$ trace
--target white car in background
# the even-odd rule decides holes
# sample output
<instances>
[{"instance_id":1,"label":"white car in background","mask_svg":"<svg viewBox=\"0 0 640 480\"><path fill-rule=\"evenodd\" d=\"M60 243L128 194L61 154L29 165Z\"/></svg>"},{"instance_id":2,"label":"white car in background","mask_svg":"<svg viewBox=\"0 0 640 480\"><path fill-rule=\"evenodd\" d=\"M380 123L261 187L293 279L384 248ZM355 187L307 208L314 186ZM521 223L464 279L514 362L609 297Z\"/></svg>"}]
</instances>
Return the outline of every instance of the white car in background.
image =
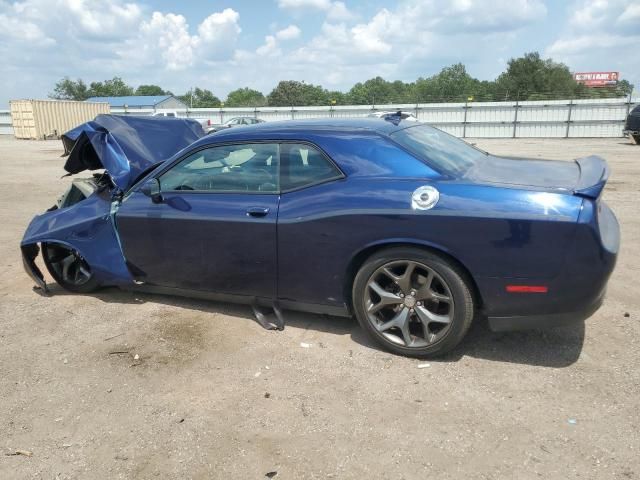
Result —
<instances>
[{"instance_id":1,"label":"white car in background","mask_svg":"<svg viewBox=\"0 0 640 480\"><path fill-rule=\"evenodd\" d=\"M206 118L201 118L183 117L186 118L190 118L199 122L205 132L208 132L213 124L210 119ZM156 117L181 118L176 111L158 111L154 113L151 116Z\"/></svg>"}]
</instances>

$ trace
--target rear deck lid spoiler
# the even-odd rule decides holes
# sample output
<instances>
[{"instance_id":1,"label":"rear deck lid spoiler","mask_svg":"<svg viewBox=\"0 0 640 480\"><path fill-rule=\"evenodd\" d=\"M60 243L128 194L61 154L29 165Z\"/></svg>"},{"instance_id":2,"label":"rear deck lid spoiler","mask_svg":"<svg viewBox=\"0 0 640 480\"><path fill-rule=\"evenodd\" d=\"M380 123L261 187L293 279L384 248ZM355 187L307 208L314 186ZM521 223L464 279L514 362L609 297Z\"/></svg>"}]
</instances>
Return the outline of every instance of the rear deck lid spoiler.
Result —
<instances>
[{"instance_id":1,"label":"rear deck lid spoiler","mask_svg":"<svg viewBox=\"0 0 640 480\"><path fill-rule=\"evenodd\" d=\"M599 197L603 190L609 177L610 172L608 164L602 157L596 156L590 156L577 159L575 161L580 171L580 175L578 181L573 190L575 195L591 198L595 199Z\"/></svg>"},{"instance_id":2,"label":"rear deck lid spoiler","mask_svg":"<svg viewBox=\"0 0 640 480\"><path fill-rule=\"evenodd\" d=\"M116 186L123 190L127 189L141 173L151 166L169 158L204 135L202 127L199 122L189 119L180 119L165 117L144 117L105 115L98 115L94 120L83 124L64 134L62 140L68 158L64 166L65 170L71 174L104 168L108 172Z\"/></svg>"}]
</instances>

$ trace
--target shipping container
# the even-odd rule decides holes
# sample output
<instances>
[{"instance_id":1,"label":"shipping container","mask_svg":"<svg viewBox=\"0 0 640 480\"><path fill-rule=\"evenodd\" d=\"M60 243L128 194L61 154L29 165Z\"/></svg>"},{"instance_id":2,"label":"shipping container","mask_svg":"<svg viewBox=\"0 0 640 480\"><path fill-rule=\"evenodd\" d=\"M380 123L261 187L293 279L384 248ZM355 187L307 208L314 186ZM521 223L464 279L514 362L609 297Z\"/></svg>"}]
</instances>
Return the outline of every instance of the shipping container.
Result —
<instances>
[{"instance_id":1,"label":"shipping container","mask_svg":"<svg viewBox=\"0 0 640 480\"><path fill-rule=\"evenodd\" d=\"M83 123L92 120L99 114L110 114L110 106L106 103L92 103L80 101L54 100L10 100L10 107L14 136L19 139L39 139L58 138L64 133Z\"/></svg>"}]
</instances>

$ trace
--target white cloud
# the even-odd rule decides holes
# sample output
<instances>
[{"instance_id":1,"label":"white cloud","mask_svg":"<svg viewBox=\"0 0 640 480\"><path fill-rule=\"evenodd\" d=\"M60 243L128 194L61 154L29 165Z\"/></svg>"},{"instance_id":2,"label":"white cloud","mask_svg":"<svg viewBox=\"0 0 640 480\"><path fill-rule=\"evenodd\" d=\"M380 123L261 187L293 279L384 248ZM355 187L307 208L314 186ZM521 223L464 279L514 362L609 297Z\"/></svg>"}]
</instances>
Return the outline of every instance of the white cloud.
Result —
<instances>
[{"instance_id":1,"label":"white cloud","mask_svg":"<svg viewBox=\"0 0 640 480\"><path fill-rule=\"evenodd\" d=\"M297 38L300 36L301 32L300 28L295 25L289 25L289 26L281 30L276 33L276 38L279 40L289 40Z\"/></svg>"},{"instance_id":2,"label":"white cloud","mask_svg":"<svg viewBox=\"0 0 640 480\"><path fill-rule=\"evenodd\" d=\"M256 49L256 53L260 56L274 56L278 55L282 52L278 47L277 42L275 37L271 35L265 36L265 43Z\"/></svg>"},{"instance_id":3,"label":"white cloud","mask_svg":"<svg viewBox=\"0 0 640 480\"><path fill-rule=\"evenodd\" d=\"M238 24L239 18L239 13L230 8L227 8L219 13L215 13L207 17L198 27L199 41L206 45L218 45L226 43L228 48L232 47L241 31L241 29Z\"/></svg>"},{"instance_id":4,"label":"white cloud","mask_svg":"<svg viewBox=\"0 0 640 480\"><path fill-rule=\"evenodd\" d=\"M0 14L0 24L2 27L0 30L0 38L4 37L8 40L28 41L39 41L45 46L55 44L55 40L49 37L34 23L26 21L22 21L16 18L9 17L4 14Z\"/></svg>"},{"instance_id":5,"label":"white cloud","mask_svg":"<svg viewBox=\"0 0 640 480\"><path fill-rule=\"evenodd\" d=\"M285 9L291 9L310 8L314 9L327 10L331 4L331 0L278 0L278 7Z\"/></svg>"},{"instance_id":6,"label":"white cloud","mask_svg":"<svg viewBox=\"0 0 640 480\"><path fill-rule=\"evenodd\" d=\"M256 49L256 54L259 56L268 56L272 57L281 55L282 51L279 45L280 42L292 40L298 38L302 31L295 25L289 25L289 26L276 32L275 35L267 35L265 38L265 43ZM247 57L248 53L241 53L240 56Z\"/></svg>"},{"instance_id":7,"label":"white cloud","mask_svg":"<svg viewBox=\"0 0 640 480\"><path fill-rule=\"evenodd\" d=\"M169 70L179 70L192 65L194 56L194 47L197 41L189 33L189 28L185 17L181 15L169 14L163 14L159 12L154 12L150 20L142 23L140 27L140 35L133 44L138 43L149 61L159 54L163 59L166 66ZM135 52L135 47L131 46Z\"/></svg>"},{"instance_id":8,"label":"white cloud","mask_svg":"<svg viewBox=\"0 0 640 480\"><path fill-rule=\"evenodd\" d=\"M347 21L356 17L347 7L344 2L340 1L333 1L327 10L327 19L331 21Z\"/></svg>"},{"instance_id":9,"label":"white cloud","mask_svg":"<svg viewBox=\"0 0 640 480\"><path fill-rule=\"evenodd\" d=\"M277 0L278 6L282 9L290 11L294 13L305 11L321 11L326 12L327 19L333 21L345 21L354 18L354 16L347 7L345 3L341 1L323 0Z\"/></svg>"},{"instance_id":10,"label":"white cloud","mask_svg":"<svg viewBox=\"0 0 640 480\"><path fill-rule=\"evenodd\" d=\"M583 0L574 2L569 7L570 15L567 29L546 48L545 55L567 63L576 71L619 71L622 77L637 82L640 77L640 59L637 54L637 49L640 44L640 4L635 0Z\"/></svg>"},{"instance_id":11,"label":"white cloud","mask_svg":"<svg viewBox=\"0 0 640 480\"><path fill-rule=\"evenodd\" d=\"M75 24L85 33L98 37L108 36L121 33L125 29L137 24L141 17L142 12L141 7L136 4L130 3L110 2L106 3L98 0L60 0L56 7L60 9L75 18Z\"/></svg>"}]
</instances>

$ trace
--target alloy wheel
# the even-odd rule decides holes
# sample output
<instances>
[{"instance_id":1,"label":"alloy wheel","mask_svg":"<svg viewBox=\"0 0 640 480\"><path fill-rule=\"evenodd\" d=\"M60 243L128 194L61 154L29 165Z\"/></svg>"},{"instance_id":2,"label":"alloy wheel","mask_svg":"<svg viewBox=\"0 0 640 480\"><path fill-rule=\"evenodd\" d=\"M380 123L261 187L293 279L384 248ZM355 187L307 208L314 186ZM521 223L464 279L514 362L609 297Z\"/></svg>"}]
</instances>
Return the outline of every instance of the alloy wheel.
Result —
<instances>
[{"instance_id":1,"label":"alloy wheel","mask_svg":"<svg viewBox=\"0 0 640 480\"><path fill-rule=\"evenodd\" d=\"M394 344L411 348L418 348L432 345L445 337L451 328L454 312L454 303L450 288L442 277L431 268L422 263L408 260L396 260L384 264L372 274L367 282L364 297L364 309L370 323L381 335Z\"/></svg>"},{"instance_id":2,"label":"alloy wheel","mask_svg":"<svg viewBox=\"0 0 640 480\"><path fill-rule=\"evenodd\" d=\"M58 245L47 245L47 257L50 265L58 280L70 286L79 287L86 284L90 280L92 275L89 265L79 253L70 248Z\"/></svg>"}]
</instances>

